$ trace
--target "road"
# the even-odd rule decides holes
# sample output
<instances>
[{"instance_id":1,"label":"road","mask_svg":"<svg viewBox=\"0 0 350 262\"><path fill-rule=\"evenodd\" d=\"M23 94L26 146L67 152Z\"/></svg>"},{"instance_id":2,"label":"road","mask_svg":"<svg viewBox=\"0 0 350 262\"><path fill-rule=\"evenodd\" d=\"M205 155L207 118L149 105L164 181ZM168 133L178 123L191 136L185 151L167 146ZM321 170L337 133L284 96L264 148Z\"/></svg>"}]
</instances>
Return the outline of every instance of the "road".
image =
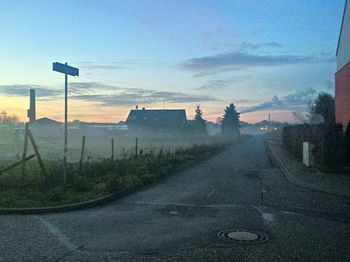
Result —
<instances>
[{"instance_id":1,"label":"road","mask_svg":"<svg viewBox=\"0 0 350 262\"><path fill-rule=\"evenodd\" d=\"M16 216L10 215L0 216L0 261L175 261L350 261L350 199L343 198L318 192L314 192L294 185L286 180L280 170L272 165L267 155L263 142L256 138L242 141L212 158L180 173L172 175L167 179L142 191L103 206L84 210L62 213L39 215ZM264 232L270 238L267 242L259 244L242 244L222 240L217 235L220 231L240 228Z\"/></svg>"}]
</instances>

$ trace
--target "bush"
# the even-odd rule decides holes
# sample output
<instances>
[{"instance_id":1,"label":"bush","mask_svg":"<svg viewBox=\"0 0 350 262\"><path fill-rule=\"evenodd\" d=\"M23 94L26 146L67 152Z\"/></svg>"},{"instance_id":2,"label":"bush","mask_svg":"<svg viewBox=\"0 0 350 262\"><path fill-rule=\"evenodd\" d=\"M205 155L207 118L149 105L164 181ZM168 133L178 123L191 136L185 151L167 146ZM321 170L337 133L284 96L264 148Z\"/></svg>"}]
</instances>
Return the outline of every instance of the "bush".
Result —
<instances>
[{"instance_id":1,"label":"bush","mask_svg":"<svg viewBox=\"0 0 350 262\"><path fill-rule=\"evenodd\" d=\"M343 147L342 145L343 141L342 126L340 125L326 125L325 128L325 134L323 154L323 162L321 163L325 168L330 169L338 169L344 166L344 160Z\"/></svg>"},{"instance_id":2,"label":"bush","mask_svg":"<svg viewBox=\"0 0 350 262\"><path fill-rule=\"evenodd\" d=\"M346 166L350 167L350 120L349 122L346 129L344 136L344 150L345 160Z\"/></svg>"}]
</instances>

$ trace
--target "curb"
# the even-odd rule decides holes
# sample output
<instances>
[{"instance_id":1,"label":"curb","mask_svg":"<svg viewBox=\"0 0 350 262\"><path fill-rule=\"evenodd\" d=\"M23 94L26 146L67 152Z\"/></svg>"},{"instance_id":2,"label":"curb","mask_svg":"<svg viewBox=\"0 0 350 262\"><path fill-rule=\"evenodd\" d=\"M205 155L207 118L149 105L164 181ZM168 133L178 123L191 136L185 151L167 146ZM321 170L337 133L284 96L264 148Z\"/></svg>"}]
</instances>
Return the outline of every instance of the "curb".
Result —
<instances>
[{"instance_id":1,"label":"curb","mask_svg":"<svg viewBox=\"0 0 350 262\"><path fill-rule=\"evenodd\" d=\"M121 195L117 193L112 193L101 197L86 201L71 204L54 206L50 207L44 207L22 208L0 208L0 215L15 214L21 215L40 214L47 213L66 212L81 209L92 207L95 207L102 204L105 204L110 201L114 200Z\"/></svg>"},{"instance_id":2,"label":"curb","mask_svg":"<svg viewBox=\"0 0 350 262\"><path fill-rule=\"evenodd\" d=\"M314 191L344 197L350 197L349 194L340 193L336 191L333 190L321 189L318 187L313 186L302 181L296 178L292 175L291 175L289 171L279 156L275 153L267 141L266 143L270 158L272 158L272 162L277 163L277 164L280 168L283 174L284 174L288 181L298 186L300 186L308 189Z\"/></svg>"}]
</instances>

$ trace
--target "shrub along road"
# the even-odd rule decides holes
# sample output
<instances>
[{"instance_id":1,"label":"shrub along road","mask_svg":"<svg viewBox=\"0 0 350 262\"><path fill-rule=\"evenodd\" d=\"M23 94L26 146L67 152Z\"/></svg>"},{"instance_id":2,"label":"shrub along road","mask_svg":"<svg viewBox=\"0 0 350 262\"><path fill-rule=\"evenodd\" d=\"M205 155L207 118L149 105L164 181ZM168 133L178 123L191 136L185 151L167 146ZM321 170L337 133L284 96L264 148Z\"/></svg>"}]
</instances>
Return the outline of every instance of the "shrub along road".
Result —
<instances>
[{"instance_id":1,"label":"shrub along road","mask_svg":"<svg viewBox=\"0 0 350 262\"><path fill-rule=\"evenodd\" d=\"M298 187L288 182L280 171L272 166L268 158L263 142L254 138L243 141L210 159L139 192L107 205L90 209L57 214L17 216L0 216L0 260L94 261L103 259L116 261L292 261L348 261L350 257L350 199L342 198ZM218 231L240 228L262 231L269 236L269 241L259 245L244 245L226 242L217 237Z\"/></svg>"}]
</instances>

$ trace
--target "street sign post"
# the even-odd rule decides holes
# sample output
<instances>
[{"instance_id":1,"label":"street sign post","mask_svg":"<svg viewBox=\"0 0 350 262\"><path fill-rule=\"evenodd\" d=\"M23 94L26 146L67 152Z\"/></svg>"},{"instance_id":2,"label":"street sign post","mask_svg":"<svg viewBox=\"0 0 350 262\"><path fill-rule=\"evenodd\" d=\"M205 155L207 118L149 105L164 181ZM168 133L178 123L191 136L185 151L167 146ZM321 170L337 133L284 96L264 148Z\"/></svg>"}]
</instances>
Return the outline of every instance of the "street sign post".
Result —
<instances>
[{"instance_id":1,"label":"street sign post","mask_svg":"<svg viewBox=\"0 0 350 262\"><path fill-rule=\"evenodd\" d=\"M75 76L79 76L79 69L68 65L67 63L63 64L62 63L54 62L52 67L53 71L54 71L65 74L65 112L64 133L64 166L63 170L64 174L64 183L66 183L67 178L66 169L67 161L67 157L68 145L67 147L68 141L68 121L67 117L68 113L68 75Z\"/></svg>"},{"instance_id":2,"label":"street sign post","mask_svg":"<svg viewBox=\"0 0 350 262\"><path fill-rule=\"evenodd\" d=\"M56 62L54 63L53 64L53 71L56 71L65 74L73 76L79 76L79 69L71 66L67 65L67 63L64 64Z\"/></svg>"}]
</instances>

